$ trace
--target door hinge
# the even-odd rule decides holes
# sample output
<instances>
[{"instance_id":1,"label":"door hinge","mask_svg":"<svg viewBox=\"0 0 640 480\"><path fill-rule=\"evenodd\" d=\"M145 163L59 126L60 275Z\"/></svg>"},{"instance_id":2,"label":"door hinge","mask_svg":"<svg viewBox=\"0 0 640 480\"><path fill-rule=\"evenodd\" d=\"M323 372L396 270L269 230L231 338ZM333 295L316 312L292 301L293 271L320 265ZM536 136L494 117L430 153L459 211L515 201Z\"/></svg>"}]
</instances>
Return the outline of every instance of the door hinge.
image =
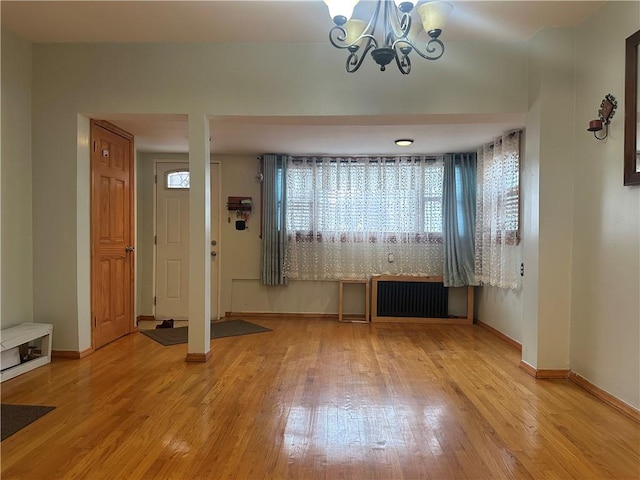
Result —
<instances>
[{"instance_id":1,"label":"door hinge","mask_svg":"<svg viewBox=\"0 0 640 480\"><path fill-rule=\"evenodd\" d=\"M94 327L97 327L97 318L98 317L94 316Z\"/></svg>"},{"instance_id":2,"label":"door hinge","mask_svg":"<svg viewBox=\"0 0 640 480\"><path fill-rule=\"evenodd\" d=\"M154 307L156 304L156 298L154 295L153 302Z\"/></svg>"},{"instance_id":3,"label":"door hinge","mask_svg":"<svg viewBox=\"0 0 640 480\"><path fill-rule=\"evenodd\" d=\"M157 236L158 235L154 236L154 245L157 245Z\"/></svg>"},{"instance_id":4,"label":"door hinge","mask_svg":"<svg viewBox=\"0 0 640 480\"><path fill-rule=\"evenodd\" d=\"M94 139L93 144L93 151L95 152L97 147L96 146L96 142Z\"/></svg>"},{"instance_id":5,"label":"door hinge","mask_svg":"<svg viewBox=\"0 0 640 480\"><path fill-rule=\"evenodd\" d=\"M157 175L154 175L154 184L157 184Z\"/></svg>"}]
</instances>

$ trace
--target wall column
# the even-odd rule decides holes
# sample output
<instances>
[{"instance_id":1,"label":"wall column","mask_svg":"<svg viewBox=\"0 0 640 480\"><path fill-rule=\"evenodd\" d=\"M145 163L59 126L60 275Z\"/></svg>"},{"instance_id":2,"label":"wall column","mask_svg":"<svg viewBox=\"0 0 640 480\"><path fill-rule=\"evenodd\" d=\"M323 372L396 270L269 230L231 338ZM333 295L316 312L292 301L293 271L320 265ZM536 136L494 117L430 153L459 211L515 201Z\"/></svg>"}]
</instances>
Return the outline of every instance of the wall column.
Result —
<instances>
[{"instance_id":1,"label":"wall column","mask_svg":"<svg viewBox=\"0 0 640 480\"><path fill-rule=\"evenodd\" d=\"M210 160L209 121L205 114L188 114L189 130L190 208L189 223L189 318L187 362L206 362L211 358L210 341L210 323L211 319L210 306L210 288L211 276L210 243L211 236L210 213Z\"/></svg>"},{"instance_id":2,"label":"wall column","mask_svg":"<svg viewBox=\"0 0 640 480\"><path fill-rule=\"evenodd\" d=\"M552 374L542 370L555 370L554 375L562 375L569 370L569 335L571 315L571 277L573 230L573 163L574 101L574 36L572 29L548 28L540 31L530 42L529 69L529 106L523 182L527 195L524 200L524 220L523 225L525 276L523 280L523 361L538 372L540 377Z\"/></svg>"}]
</instances>

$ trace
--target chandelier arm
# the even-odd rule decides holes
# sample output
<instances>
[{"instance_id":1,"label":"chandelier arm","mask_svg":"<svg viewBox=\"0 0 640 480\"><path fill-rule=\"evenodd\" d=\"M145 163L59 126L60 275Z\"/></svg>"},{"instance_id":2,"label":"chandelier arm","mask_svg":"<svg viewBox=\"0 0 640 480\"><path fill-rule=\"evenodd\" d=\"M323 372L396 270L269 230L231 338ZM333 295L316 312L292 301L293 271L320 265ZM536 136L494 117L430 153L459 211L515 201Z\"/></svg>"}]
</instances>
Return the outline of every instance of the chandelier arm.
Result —
<instances>
[{"instance_id":1,"label":"chandelier arm","mask_svg":"<svg viewBox=\"0 0 640 480\"><path fill-rule=\"evenodd\" d=\"M408 38L408 35L412 25L412 19L410 14L408 13L404 13L402 17L400 25L401 26L401 30L402 36L401 34L400 38Z\"/></svg>"},{"instance_id":2,"label":"chandelier arm","mask_svg":"<svg viewBox=\"0 0 640 480\"><path fill-rule=\"evenodd\" d=\"M375 49L378 46L377 41L375 38L375 33L378 22L379 13L380 13L381 2L378 2L374 11L374 13L371 17L364 31L362 36L366 36L371 37L375 45ZM368 47L367 50L368 52Z\"/></svg>"},{"instance_id":3,"label":"chandelier arm","mask_svg":"<svg viewBox=\"0 0 640 480\"><path fill-rule=\"evenodd\" d=\"M334 47L339 48L346 48L349 46L344 44L347 37L347 32L342 26L334 25L329 32L329 38L330 42Z\"/></svg>"},{"instance_id":4,"label":"chandelier arm","mask_svg":"<svg viewBox=\"0 0 640 480\"><path fill-rule=\"evenodd\" d=\"M443 42L437 38L432 38L426 45L426 53L424 53L419 49L415 47L412 43L407 40L402 40L411 46L415 52L423 58L429 60L435 60L439 59L443 55L445 48Z\"/></svg>"},{"instance_id":5,"label":"chandelier arm","mask_svg":"<svg viewBox=\"0 0 640 480\"><path fill-rule=\"evenodd\" d=\"M402 58L400 58L400 54L399 56L397 49L396 52L395 59L398 68L402 74L409 74L411 70L411 62L409 57L408 54L402 54Z\"/></svg>"},{"instance_id":6,"label":"chandelier arm","mask_svg":"<svg viewBox=\"0 0 640 480\"><path fill-rule=\"evenodd\" d=\"M351 43L344 43L346 39L346 33L342 27L338 26L334 26L330 31L329 39L332 46L336 48L343 49L350 49L354 47L357 47L357 43L366 38L367 46L367 51L370 44L373 43L374 47L377 47L377 42L375 38L372 34L366 34L364 33L357 38Z\"/></svg>"},{"instance_id":7,"label":"chandelier arm","mask_svg":"<svg viewBox=\"0 0 640 480\"><path fill-rule=\"evenodd\" d=\"M349 50L350 53L347 58L346 63L346 71L349 73L353 73L359 69L370 50L374 48L377 44L374 37L368 37L369 39L367 45L361 53L361 55L358 55L358 50Z\"/></svg>"},{"instance_id":8,"label":"chandelier arm","mask_svg":"<svg viewBox=\"0 0 640 480\"><path fill-rule=\"evenodd\" d=\"M410 30L412 21L410 10L406 11L400 11L395 5L394 1L390 0L382 0L385 4L385 36L388 40L386 45L390 45L397 39L402 38L406 38Z\"/></svg>"},{"instance_id":9,"label":"chandelier arm","mask_svg":"<svg viewBox=\"0 0 640 480\"><path fill-rule=\"evenodd\" d=\"M384 29L384 45L387 46L391 44L394 33L393 25L391 23L392 14L391 5L393 2L390 0L389 1L383 0L379 0L379 5L384 3L383 12L383 18L382 22Z\"/></svg>"}]
</instances>

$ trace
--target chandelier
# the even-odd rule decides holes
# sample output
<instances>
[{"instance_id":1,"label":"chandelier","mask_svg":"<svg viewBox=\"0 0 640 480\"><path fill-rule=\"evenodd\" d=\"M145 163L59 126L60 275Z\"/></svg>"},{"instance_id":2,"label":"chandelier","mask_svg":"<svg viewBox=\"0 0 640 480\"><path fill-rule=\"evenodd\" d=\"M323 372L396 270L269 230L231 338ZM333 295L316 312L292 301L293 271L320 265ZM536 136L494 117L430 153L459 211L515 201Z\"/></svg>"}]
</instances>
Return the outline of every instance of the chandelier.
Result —
<instances>
[{"instance_id":1,"label":"chandelier","mask_svg":"<svg viewBox=\"0 0 640 480\"><path fill-rule=\"evenodd\" d=\"M394 59L401 73L406 74L410 73L411 67L410 53L414 51L421 57L428 60L437 60L444 54L444 45L439 38L449 13L453 8L450 3L439 1L428 1L419 5L416 9L422 23L414 22L411 14L414 8L414 2L403 0L377 0L374 11L368 22L351 17L358 0L324 0L335 25L331 29L329 33L330 42L334 47L349 50L345 68L349 73L357 71L370 51L371 56L383 72ZM377 27L382 27L382 34L375 35Z\"/></svg>"}]
</instances>

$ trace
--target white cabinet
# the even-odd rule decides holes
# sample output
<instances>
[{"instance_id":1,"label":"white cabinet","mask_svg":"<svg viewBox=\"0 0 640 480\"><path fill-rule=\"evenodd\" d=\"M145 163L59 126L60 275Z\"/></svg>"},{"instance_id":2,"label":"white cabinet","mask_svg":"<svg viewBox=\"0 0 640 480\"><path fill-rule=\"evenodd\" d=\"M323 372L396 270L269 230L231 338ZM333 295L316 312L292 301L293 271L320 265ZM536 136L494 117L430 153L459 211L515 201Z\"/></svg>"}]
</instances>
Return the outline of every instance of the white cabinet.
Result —
<instances>
[{"instance_id":1,"label":"white cabinet","mask_svg":"<svg viewBox=\"0 0 640 480\"><path fill-rule=\"evenodd\" d=\"M2 358L7 360L8 369L4 364L0 366L0 383L38 367L46 364L51 361L51 340L53 325L41 323L24 323L0 331L0 350L3 354ZM39 346L40 353L29 360L16 364L11 359L14 355L15 349L24 344L31 344Z\"/></svg>"}]
</instances>

